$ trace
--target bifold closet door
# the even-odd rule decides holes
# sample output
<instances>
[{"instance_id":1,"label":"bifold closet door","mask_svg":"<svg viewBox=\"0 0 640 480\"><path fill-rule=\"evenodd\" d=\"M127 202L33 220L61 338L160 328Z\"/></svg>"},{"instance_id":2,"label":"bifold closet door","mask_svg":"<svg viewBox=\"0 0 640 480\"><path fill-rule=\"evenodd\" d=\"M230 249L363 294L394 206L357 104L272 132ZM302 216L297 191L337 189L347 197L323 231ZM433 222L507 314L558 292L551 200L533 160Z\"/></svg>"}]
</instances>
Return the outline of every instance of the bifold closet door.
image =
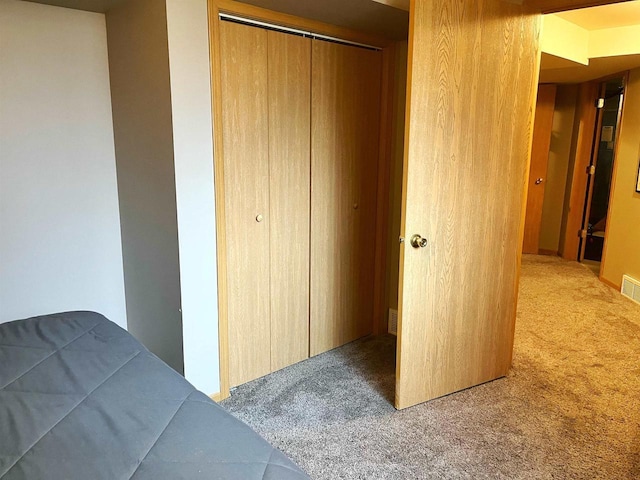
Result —
<instances>
[{"instance_id":1,"label":"bifold closet door","mask_svg":"<svg viewBox=\"0 0 640 480\"><path fill-rule=\"evenodd\" d=\"M228 22L220 22L220 32L223 141L226 232L229 335L229 373L231 386L242 384L271 372L270 320L269 185L269 139L267 30Z\"/></svg>"},{"instance_id":2,"label":"bifold closet door","mask_svg":"<svg viewBox=\"0 0 640 480\"><path fill-rule=\"evenodd\" d=\"M311 180L311 270L310 353L316 355L366 335L372 333L377 167L378 159L381 71L381 52L347 45L314 40L312 45Z\"/></svg>"},{"instance_id":3,"label":"bifold closet door","mask_svg":"<svg viewBox=\"0 0 640 480\"><path fill-rule=\"evenodd\" d=\"M305 359L309 357L309 260L310 184L310 85L311 39L269 30L268 35L268 84L270 195L271 319L271 367L274 371Z\"/></svg>"},{"instance_id":4,"label":"bifold closet door","mask_svg":"<svg viewBox=\"0 0 640 480\"><path fill-rule=\"evenodd\" d=\"M309 354L310 124L310 73L311 39L224 21L220 25L223 119L223 153L224 159L229 341L229 373L231 386L239 385L307 358Z\"/></svg>"}]
</instances>

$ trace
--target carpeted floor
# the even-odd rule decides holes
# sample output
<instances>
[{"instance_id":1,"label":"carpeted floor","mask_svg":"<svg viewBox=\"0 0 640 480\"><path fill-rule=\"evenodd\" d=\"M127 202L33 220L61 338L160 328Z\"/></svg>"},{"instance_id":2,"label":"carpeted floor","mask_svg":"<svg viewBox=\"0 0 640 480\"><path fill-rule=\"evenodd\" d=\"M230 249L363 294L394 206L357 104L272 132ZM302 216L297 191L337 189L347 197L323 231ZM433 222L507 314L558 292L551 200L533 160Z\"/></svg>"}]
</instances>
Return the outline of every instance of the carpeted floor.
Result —
<instances>
[{"instance_id":1,"label":"carpeted floor","mask_svg":"<svg viewBox=\"0 0 640 480\"><path fill-rule=\"evenodd\" d=\"M513 368L506 378L399 412L390 405L394 387L394 337L367 338L239 387L223 405L291 457L315 479L640 479L640 306L599 282L586 266L552 257L525 256L523 263Z\"/></svg>"}]
</instances>

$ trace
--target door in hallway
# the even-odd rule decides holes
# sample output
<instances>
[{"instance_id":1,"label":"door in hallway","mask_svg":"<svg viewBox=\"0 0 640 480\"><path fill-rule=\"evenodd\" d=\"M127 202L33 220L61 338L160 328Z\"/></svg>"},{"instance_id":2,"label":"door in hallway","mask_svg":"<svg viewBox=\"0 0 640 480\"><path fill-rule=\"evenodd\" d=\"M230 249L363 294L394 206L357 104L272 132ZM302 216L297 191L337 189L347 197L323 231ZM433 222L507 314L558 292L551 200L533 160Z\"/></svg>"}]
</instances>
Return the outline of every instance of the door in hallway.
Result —
<instances>
[{"instance_id":1,"label":"door in hallway","mask_svg":"<svg viewBox=\"0 0 640 480\"><path fill-rule=\"evenodd\" d=\"M532 254L539 254L539 242L542 217L549 152L550 150L552 128L556 94L556 85L539 85L535 113L530 171L529 176L523 247L523 253Z\"/></svg>"},{"instance_id":2,"label":"door in hallway","mask_svg":"<svg viewBox=\"0 0 640 480\"><path fill-rule=\"evenodd\" d=\"M624 76L603 81L600 85L600 99L596 120L596 131L590 165L582 229L583 235L580 242L579 260L595 262L596 268L602 260L615 159L617 135L622 114L625 80Z\"/></svg>"}]
</instances>

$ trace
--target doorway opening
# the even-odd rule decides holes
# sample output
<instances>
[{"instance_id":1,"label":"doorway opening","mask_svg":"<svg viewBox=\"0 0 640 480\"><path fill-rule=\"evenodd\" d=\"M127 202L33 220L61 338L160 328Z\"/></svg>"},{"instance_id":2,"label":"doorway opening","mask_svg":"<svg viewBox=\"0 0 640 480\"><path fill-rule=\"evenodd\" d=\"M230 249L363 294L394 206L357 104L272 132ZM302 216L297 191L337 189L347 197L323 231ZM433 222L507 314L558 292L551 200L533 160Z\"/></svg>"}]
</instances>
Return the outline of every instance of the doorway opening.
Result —
<instances>
[{"instance_id":1,"label":"doorway opening","mask_svg":"<svg viewBox=\"0 0 640 480\"><path fill-rule=\"evenodd\" d=\"M537 99L523 247L523 253L558 256L568 260L581 262L599 277L604 258L609 210L618 140L621 123L628 72L621 72L585 82L570 84L555 83L540 84Z\"/></svg>"},{"instance_id":2,"label":"doorway opening","mask_svg":"<svg viewBox=\"0 0 640 480\"><path fill-rule=\"evenodd\" d=\"M616 148L624 97L624 78L622 76L603 81L600 85L600 96L598 100L598 111L596 119L596 128L591 156L591 161L588 168L589 175L583 217L583 228L581 232L579 260L593 270L596 275L600 275L600 270L606 234L606 228Z\"/></svg>"},{"instance_id":3,"label":"doorway opening","mask_svg":"<svg viewBox=\"0 0 640 480\"><path fill-rule=\"evenodd\" d=\"M228 397L230 390L307 360L306 367L336 359L336 365L357 365L358 369L345 368L345 374L384 378L371 386L383 388L385 401L393 404L395 380L395 338L379 338L386 355L379 355L381 348L370 348L365 356L370 335L385 331L382 316L388 297L385 287L391 168L403 164L404 116L408 43L408 12L399 11L400 20L406 19L406 29L389 40L383 32L371 34L248 5L213 2L212 18L213 90L216 140L219 147L215 164L218 185L218 233L224 248L219 276L226 280L224 296L225 316L220 320L221 365L221 397Z\"/></svg>"}]
</instances>

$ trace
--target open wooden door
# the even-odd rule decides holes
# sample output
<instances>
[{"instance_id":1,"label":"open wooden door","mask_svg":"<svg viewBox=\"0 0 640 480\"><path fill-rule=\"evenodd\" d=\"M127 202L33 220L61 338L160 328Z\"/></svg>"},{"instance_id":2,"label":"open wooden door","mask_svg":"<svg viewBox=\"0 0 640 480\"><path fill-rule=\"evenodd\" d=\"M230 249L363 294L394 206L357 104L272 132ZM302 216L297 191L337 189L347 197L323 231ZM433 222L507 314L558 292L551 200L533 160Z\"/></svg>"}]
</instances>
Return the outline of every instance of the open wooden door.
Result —
<instances>
[{"instance_id":1,"label":"open wooden door","mask_svg":"<svg viewBox=\"0 0 640 480\"><path fill-rule=\"evenodd\" d=\"M538 93L536 103L533 139L528 185L527 203L523 247L523 253L532 254L538 254L547 172L556 96L557 86L552 83L538 86Z\"/></svg>"},{"instance_id":2,"label":"open wooden door","mask_svg":"<svg viewBox=\"0 0 640 480\"><path fill-rule=\"evenodd\" d=\"M523 225L523 200L530 156L533 109L538 77L540 16L526 12L524 7L498 0L476 1L411 1L409 49L408 110L405 153L401 232L405 240L400 252L399 323L396 380L396 408L404 408L506 375L511 363Z\"/></svg>"}]
</instances>

